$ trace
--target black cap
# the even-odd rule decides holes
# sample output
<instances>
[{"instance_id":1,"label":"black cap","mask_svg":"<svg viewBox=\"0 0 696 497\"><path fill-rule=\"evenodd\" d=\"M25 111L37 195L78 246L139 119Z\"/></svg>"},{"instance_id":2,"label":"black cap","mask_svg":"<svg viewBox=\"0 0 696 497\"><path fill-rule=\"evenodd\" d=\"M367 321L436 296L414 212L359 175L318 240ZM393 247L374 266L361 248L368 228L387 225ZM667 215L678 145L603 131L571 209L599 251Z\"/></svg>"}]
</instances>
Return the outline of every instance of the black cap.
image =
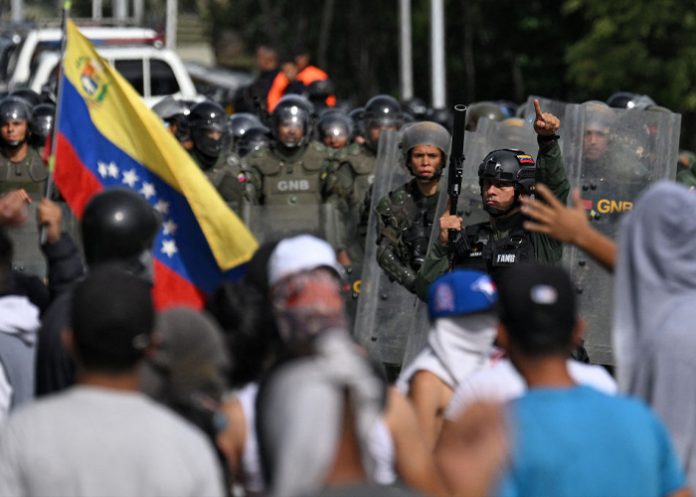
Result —
<instances>
[{"instance_id":1,"label":"black cap","mask_svg":"<svg viewBox=\"0 0 696 497\"><path fill-rule=\"evenodd\" d=\"M525 353L532 355L541 355L569 350L572 345L572 334L577 318L576 300L573 285L567 272L563 268L534 264L516 264L502 274L498 283L499 303L499 318L507 329L510 339Z\"/></svg>"},{"instance_id":2,"label":"black cap","mask_svg":"<svg viewBox=\"0 0 696 497\"><path fill-rule=\"evenodd\" d=\"M144 355L154 328L154 311L150 286L146 281L107 264L89 272L86 278L77 285L74 294L71 317L75 349L80 363L87 369L116 372L133 368Z\"/></svg>"}]
</instances>

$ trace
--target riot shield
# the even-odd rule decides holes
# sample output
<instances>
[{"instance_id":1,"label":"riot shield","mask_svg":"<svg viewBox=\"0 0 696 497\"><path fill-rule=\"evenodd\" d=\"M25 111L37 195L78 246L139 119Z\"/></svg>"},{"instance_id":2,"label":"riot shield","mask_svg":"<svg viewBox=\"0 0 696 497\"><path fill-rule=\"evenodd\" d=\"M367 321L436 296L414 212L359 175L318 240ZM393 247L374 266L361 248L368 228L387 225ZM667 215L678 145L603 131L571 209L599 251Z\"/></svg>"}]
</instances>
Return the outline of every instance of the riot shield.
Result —
<instances>
[{"instance_id":1,"label":"riot shield","mask_svg":"<svg viewBox=\"0 0 696 497\"><path fill-rule=\"evenodd\" d=\"M673 178L676 172L681 116L673 113L630 109L613 109L594 101L583 104L572 104L567 106L563 127L565 138L563 153L572 187L580 187L584 205L590 214L591 224L602 233L612 238L616 236L622 214L630 209L638 195L651 183L662 178ZM592 363L613 364L611 344L611 318L613 306L613 281L611 275L576 247L564 247L564 260L577 286L581 315L587 322L585 345Z\"/></svg>"},{"instance_id":2,"label":"riot shield","mask_svg":"<svg viewBox=\"0 0 696 497\"><path fill-rule=\"evenodd\" d=\"M242 209L242 217L245 223L260 243L271 240L275 240L300 233L308 233L327 240L333 247L337 246L338 237L337 228L339 220L339 212L333 204L317 204L260 206L244 205Z\"/></svg>"},{"instance_id":3,"label":"riot shield","mask_svg":"<svg viewBox=\"0 0 696 497\"><path fill-rule=\"evenodd\" d=\"M369 215L361 283L354 326L354 336L368 351L370 356L397 370L403 363L404 353L409 336L418 331L422 323L426 323L427 331L427 313L425 305L413 294L400 285L390 279L377 262L377 244L378 216L375 209L380 200L390 192L411 180L412 177L403 164L403 159L399 147L400 135L396 132L382 132L379 144L375 179L372 186L372 200Z\"/></svg>"}]
</instances>

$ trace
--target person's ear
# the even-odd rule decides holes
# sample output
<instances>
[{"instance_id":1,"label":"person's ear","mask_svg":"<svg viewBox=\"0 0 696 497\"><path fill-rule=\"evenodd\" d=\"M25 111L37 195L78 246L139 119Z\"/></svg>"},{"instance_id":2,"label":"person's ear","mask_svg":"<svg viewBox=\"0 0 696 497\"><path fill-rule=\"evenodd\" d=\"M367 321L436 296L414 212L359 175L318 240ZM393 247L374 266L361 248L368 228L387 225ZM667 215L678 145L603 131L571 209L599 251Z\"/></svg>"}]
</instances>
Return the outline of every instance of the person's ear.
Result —
<instances>
[{"instance_id":1,"label":"person's ear","mask_svg":"<svg viewBox=\"0 0 696 497\"><path fill-rule=\"evenodd\" d=\"M586 327L586 323L584 319L578 318L573 329L572 336L572 343L573 347L578 347L582 345L584 340L584 336Z\"/></svg>"},{"instance_id":2,"label":"person's ear","mask_svg":"<svg viewBox=\"0 0 696 497\"><path fill-rule=\"evenodd\" d=\"M144 358L151 358L161 346L163 341L162 336L158 331L154 331L149 337L149 341L144 351Z\"/></svg>"},{"instance_id":3,"label":"person's ear","mask_svg":"<svg viewBox=\"0 0 696 497\"><path fill-rule=\"evenodd\" d=\"M61 336L61 342L63 347L69 354L73 356L75 355L74 337L74 333L71 328L67 328L62 331Z\"/></svg>"},{"instance_id":4,"label":"person's ear","mask_svg":"<svg viewBox=\"0 0 696 497\"><path fill-rule=\"evenodd\" d=\"M499 347L507 351L509 343L509 337L507 329L503 323L499 321L497 327L497 333L496 342Z\"/></svg>"}]
</instances>

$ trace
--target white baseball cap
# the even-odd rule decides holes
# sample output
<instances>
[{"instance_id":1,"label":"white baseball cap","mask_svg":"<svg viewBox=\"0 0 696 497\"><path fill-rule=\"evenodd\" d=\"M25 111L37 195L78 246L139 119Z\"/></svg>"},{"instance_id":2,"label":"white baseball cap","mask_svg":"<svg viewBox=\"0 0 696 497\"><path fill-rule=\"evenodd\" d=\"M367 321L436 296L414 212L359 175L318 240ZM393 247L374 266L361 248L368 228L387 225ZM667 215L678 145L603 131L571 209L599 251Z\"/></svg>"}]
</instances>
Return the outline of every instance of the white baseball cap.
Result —
<instances>
[{"instance_id":1,"label":"white baseball cap","mask_svg":"<svg viewBox=\"0 0 696 497\"><path fill-rule=\"evenodd\" d=\"M329 243L314 236L305 234L284 239L278 243L270 258L268 267L269 285L272 286L285 277L303 271L311 270L320 267L328 267L334 270L341 279L345 273L342 267L337 261L335 252Z\"/></svg>"}]
</instances>

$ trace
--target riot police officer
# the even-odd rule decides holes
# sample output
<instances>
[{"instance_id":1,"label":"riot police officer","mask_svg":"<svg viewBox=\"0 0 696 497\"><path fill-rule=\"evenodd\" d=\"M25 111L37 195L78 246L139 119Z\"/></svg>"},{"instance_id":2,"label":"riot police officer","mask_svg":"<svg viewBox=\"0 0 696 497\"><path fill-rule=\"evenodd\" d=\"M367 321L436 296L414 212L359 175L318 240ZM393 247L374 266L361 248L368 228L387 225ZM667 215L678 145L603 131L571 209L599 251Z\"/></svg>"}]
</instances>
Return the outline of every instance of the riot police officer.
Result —
<instances>
[{"instance_id":1,"label":"riot police officer","mask_svg":"<svg viewBox=\"0 0 696 497\"><path fill-rule=\"evenodd\" d=\"M33 108L29 125L30 136L29 137L30 146L37 149L41 153L42 148L45 146L47 138L51 135L53 129L55 110L54 104L39 104Z\"/></svg>"},{"instance_id":2,"label":"riot police officer","mask_svg":"<svg viewBox=\"0 0 696 497\"><path fill-rule=\"evenodd\" d=\"M322 203L321 173L326 164L328 153L326 147L318 142L311 140L313 107L306 98L291 94L283 96L271 115L271 132L274 138L270 145L248 155L245 159L248 165L248 197L254 203L269 206L311 204L316 205Z\"/></svg>"},{"instance_id":3,"label":"riot police officer","mask_svg":"<svg viewBox=\"0 0 696 497\"><path fill-rule=\"evenodd\" d=\"M0 180L2 185L1 190L6 191L23 187L33 199L38 199L42 194L45 188L45 181L48 176L48 172L36 150L29 146L29 124L31 117L31 110L24 100L16 97L7 97L0 102L0 161Z\"/></svg>"},{"instance_id":4,"label":"riot police officer","mask_svg":"<svg viewBox=\"0 0 696 497\"><path fill-rule=\"evenodd\" d=\"M462 218L447 212L440 217L440 237L432 247L418 273L417 280L414 284L417 294L424 299L430 283L453 266L483 270L495 275L506 267L522 261L532 261L555 264L560 262L562 255L562 244L544 235L525 231L522 226L525 219L520 210L520 196L532 193L536 182L544 182L561 202L565 203L570 189L562 161L557 132L561 122L553 114L542 112L539 103L535 101L536 116L534 125L539 145L539 153L537 162L529 155L520 150L502 149L491 151L479 165L478 174L484 208L490 217L488 221L464 227ZM453 243L449 243L449 229L459 232Z\"/></svg>"},{"instance_id":5,"label":"riot police officer","mask_svg":"<svg viewBox=\"0 0 696 497\"><path fill-rule=\"evenodd\" d=\"M193 146L190 152L192 156L222 197L235 212L240 213L244 199L244 185L245 178L240 159L234 154L230 152L223 153L223 136L227 123L227 116L223 108L215 102L205 101L197 104L192 108L188 118Z\"/></svg>"},{"instance_id":6,"label":"riot police officer","mask_svg":"<svg viewBox=\"0 0 696 497\"><path fill-rule=\"evenodd\" d=\"M171 132L186 150L191 150L193 143L191 139L188 117L195 102L187 100L178 99L172 96L167 96L152 107L152 109L162 120L168 127Z\"/></svg>"},{"instance_id":7,"label":"riot police officer","mask_svg":"<svg viewBox=\"0 0 696 497\"><path fill-rule=\"evenodd\" d=\"M328 147L335 150L343 149L349 145L353 132L353 123L349 116L343 112L337 109L332 109L322 113L317 123L317 131L319 140Z\"/></svg>"},{"instance_id":8,"label":"riot police officer","mask_svg":"<svg viewBox=\"0 0 696 497\"><path fill-rule=\"evenodd\" d=\"M436 213L439 179L446 164L446 155L450 137L449 132L442 126L433 122L425 121L410 125L404 132L401 142L404 164L414 178L378 201L376 211L379 219L377 261L390 278L398 282L410 291L415 291L416 275L425 258Z\"/></svg>"},{"instance_id":9,"label":"riot police officer","mask_svg":"<svg viewBox=\"0 0 696 497\"><path fill-rule=\"evenodd\" d=\"M238 146L240 140L241 140L248 130L255 128L264 128L264 126L260 119L254 114L243 112L236 113L229 117L227 124L227 132L229 136L229 144L226 148L241 157Z\"/></svg>"}]
</instances>

